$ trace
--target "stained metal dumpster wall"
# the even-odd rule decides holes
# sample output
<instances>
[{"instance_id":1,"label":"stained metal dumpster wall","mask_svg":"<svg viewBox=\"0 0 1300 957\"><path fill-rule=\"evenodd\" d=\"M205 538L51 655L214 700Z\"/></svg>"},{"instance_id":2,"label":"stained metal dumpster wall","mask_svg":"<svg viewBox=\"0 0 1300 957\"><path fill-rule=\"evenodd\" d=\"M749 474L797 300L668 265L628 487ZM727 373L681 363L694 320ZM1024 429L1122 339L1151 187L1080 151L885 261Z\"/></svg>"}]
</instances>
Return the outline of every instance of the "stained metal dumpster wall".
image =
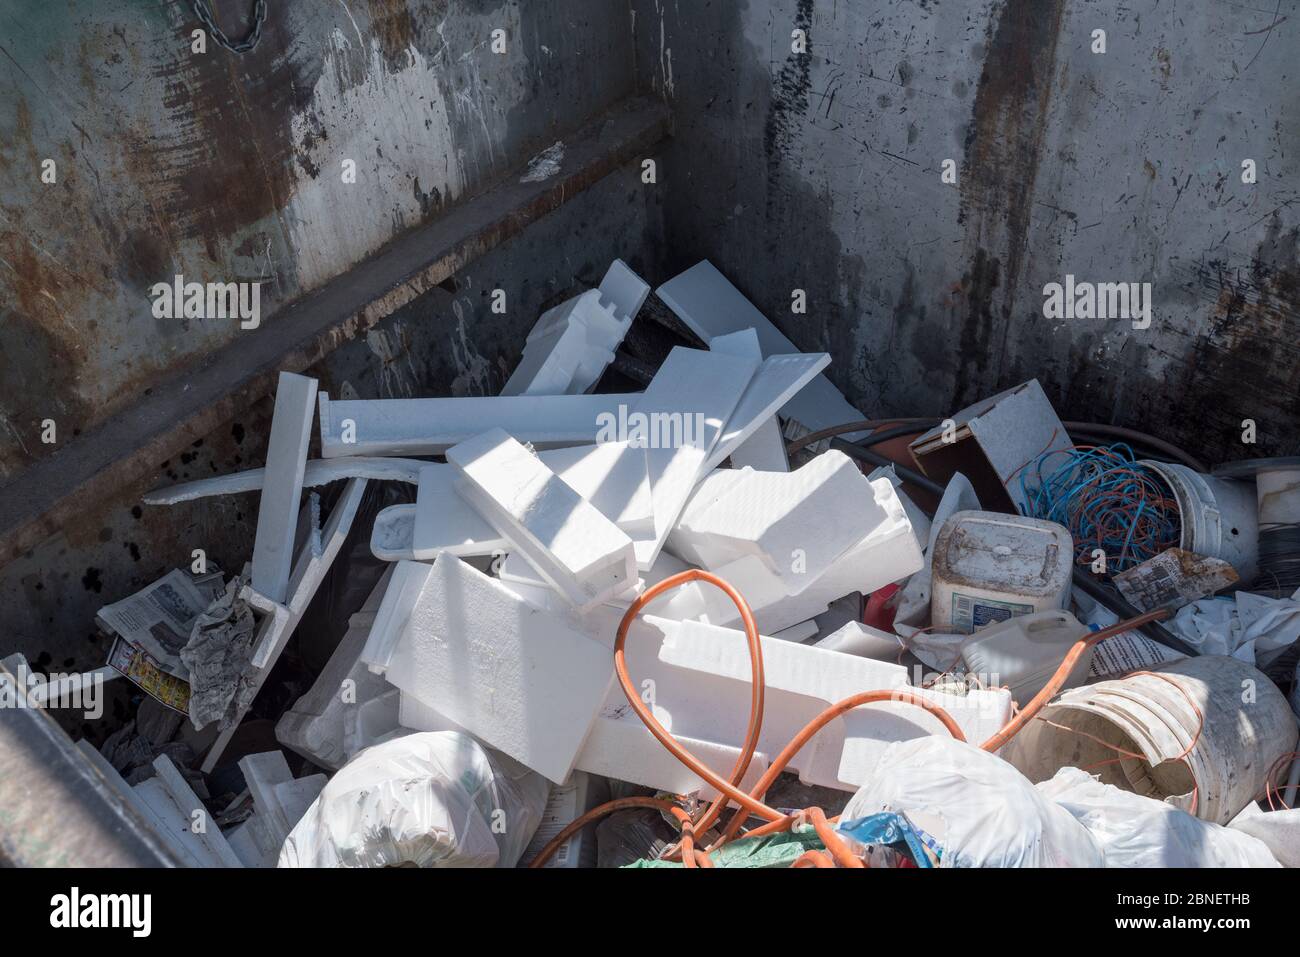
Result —
<instances>
[{"instance_id":1,"label":"stained metal dumpster wall","mask_svg":"<svg viewBox=\"0 0 1300 957\"><path fill-rule=\"evenodd\" d=\"M748 0L745 4L633 0L638 74L673 105L677 136L666 160L668 247L680 267L710 257L802 347L832 352L831 376L866 413L941 415L1003 387L1037 376L1066 419L1089 419L1143 427L1216 459L1294 451L1300 412L1300 124L1297 117L1300 3L1172 3L1167 0ZM1150 329L1136 330L1124 319L1045 319L1044 286L1068 275L1091 282L1151 282L1154 301ZM1259 445L1242 446L1242 420L1258 422ZM807 315L791 313L793 289L808 291ZM1242 183L1243 160L1254 160L1258 182ZM806 33L808 54L791 52L795 30ZM942 182L944 160L954 160L956 183ZM1105 30L1106 53L1092 52L1097 29Z\"/></svg>"},{"instance_id":2,"label":"stained metal dumpster wall","mask_svg":"<svg viewBox=\"0 0 1300 957\"><path fill-rule=\"evenodd\" d=\"M65 438L100 421L139 395L163 369L194 361L241 333L234 320L155 319L148 290L180 273L188 280L261 282L261 316L366 258L394 237L517 165L632 90L631 43L627 5L577 0L343 0L336 2L271 2L257 48L240 57L208 39L206 54L192 52L192 31L201 26L190 0L62 0L52 3L0 0L0 269L0 478L52 448L41 441L42 421L51 418ZM254 3L226 0L209 6L228 35L244 37ZM356 183L342 183L344 159L356 163ZM493 52L492 31L504 31L507 54ZM42 183L42 163L54 160L55 183Z\"/></svg>"}]
</instances>

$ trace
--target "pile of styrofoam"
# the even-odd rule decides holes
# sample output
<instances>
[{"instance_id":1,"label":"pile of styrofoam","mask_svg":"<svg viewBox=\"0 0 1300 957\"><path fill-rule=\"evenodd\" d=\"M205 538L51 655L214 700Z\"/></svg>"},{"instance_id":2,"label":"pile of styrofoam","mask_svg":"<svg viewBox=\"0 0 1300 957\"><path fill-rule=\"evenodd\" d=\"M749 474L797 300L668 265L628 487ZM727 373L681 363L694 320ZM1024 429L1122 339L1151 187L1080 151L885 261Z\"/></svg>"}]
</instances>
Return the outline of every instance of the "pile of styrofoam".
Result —
<instances>
[{"instance_id":1,"label":"pile of styrofoam","mask_svg":"<svg viewBox=\"0 0 1300 957\"><path fill-rule=\"evenodd\" d=\"M338 400L319 393L320 449L329 466L305 461L314 380L283 377L266 471L246 479L222 478L159 494L157 502L264 487L249 603L266 614L257 667L269 669L349 524L365 478L415 483L416 502L382 510L369 533L374 556L395 563L358 614L314 687L281 719L276 732L283 745L333 770L362 748L409 731L463 731L561 785L578 770L681 793L711 790L670 755L633 714L613 672L614 633L630 602L650 585L691 567L706 569L734 585L751 605L762 634L767 691L762 737L746 783L751 783L798 730L828 705L860 691L909 687L904 667L813 645L837 630L815 622L833 602L905 579L923 566L921 550L899 494L888 479L869 480L843 453L824 452L791 471L785 457L779 416L809 428L853 418L856 413L821 374L830 357L800 353L715 270L697 267L660 290L666 302L709 344L707 349L674 347L642 393L591 394L645 298L649 287L618 261L599 288L546 312L528 339L521 364L500 397ZM751 669L739 612L720 589L695 581L655 600L630 629L626 661L641 696L666 728L721 775L729 774L745 739ZM828 724L790 766L807 783L855 791L888 743L947 732L932 715L899 701L861 706ZM347 513L306 542L295 567L293 510L303 485L349 477L354 481ZM995 689L958 697L923 690L978 741L1009 719L1010 697ZM285 823L266 811L261 828Z\"/></svg>"}]
</instances>

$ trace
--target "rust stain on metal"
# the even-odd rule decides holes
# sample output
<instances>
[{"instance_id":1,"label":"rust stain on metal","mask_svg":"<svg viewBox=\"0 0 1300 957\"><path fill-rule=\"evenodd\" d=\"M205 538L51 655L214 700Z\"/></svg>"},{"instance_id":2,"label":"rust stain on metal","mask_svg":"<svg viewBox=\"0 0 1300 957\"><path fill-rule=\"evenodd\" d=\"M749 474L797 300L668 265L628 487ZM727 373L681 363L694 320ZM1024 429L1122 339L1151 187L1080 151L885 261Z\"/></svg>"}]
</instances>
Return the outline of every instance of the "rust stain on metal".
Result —
<instances>
[{"instance_id":1,"label":"rust stain on metal","mask_svg":"<svg viewBox=\"0 0 1300 957\"><path fill-rule=\"evenodd\" d=\"M983 276L992 260L1000 264L1000 314L1003 338L1009 325L1032 216L1032 201L1054 81L1058 40L1064 11L1064 0L1006 0L990 27L988 44L965 146L965 166L961 179L961 221L966 226L968 254L972 257L971 277ZM1005 342L993 341L990 304L977 298L965 318L962 337L1005 360ZM960 406L970 398L964 393L976 383L959 378L954 399Z\"/></svg>"},{"instance_id":2,"label":"rust stain on metal","mask_svg":"<svg viewBox=\"0 0 1300 957\"><path fill-rule=\"evenodd\" d=\"M400 238L379 254L269 319L261 338L222 347L195 369L179 370L141 399L85 436L31 466L0 493L0 566L71 524L86 506L138 489L157 473L158 466L273 391L278 371L304 371L337 347L439 283L579 192L653 147L669 130L667 109L660 103L643 100L621 104L582 129L571 141L572 172L543 184L520 185L513 173L491 190L448 211L442 219ZM357 307L340 310L340 303L363 297ZM379 275L393 276L379 286Z\"/></svg>"}]
</instances>

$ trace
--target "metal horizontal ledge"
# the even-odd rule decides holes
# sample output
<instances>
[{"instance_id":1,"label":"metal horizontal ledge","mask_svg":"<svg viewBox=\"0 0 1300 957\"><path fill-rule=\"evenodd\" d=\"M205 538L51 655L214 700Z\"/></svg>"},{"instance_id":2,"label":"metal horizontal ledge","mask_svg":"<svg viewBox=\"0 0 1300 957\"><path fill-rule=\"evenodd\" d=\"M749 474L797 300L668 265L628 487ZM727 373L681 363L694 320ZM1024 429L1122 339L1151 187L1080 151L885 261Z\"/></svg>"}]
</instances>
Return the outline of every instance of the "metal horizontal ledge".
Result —
<instances>
[{"instance_id":1,"label":"metal horizontal ledge","mask_svg":"<svg viewBox=\"0 0 1300 957\"><path fill-rule=\"evenodd\" d=\"M620 167L643 156L669 133L669 113L661 101L638 97L623 102L564 138L567 147L560 172L541 182L520 182L517 170L497 184L449 209L437 220L398 237L378 253L274 314L254 333L243 334L195 364L165 375L150 393L21 472L0 489L0 566L11 561L66 526L77 514L153 476L160 465L273 391L278 372L303 370Z\"/></svg>"}]
</instances>

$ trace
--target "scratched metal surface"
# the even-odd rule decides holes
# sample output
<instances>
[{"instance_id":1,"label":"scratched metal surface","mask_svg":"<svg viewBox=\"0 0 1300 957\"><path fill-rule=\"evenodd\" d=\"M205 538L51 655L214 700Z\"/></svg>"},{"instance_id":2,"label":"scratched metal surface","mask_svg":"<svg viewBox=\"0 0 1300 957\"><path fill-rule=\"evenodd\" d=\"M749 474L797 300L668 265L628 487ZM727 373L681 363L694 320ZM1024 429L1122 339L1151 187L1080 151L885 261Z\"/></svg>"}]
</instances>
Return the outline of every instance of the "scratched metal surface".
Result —
<instances>
[{"instance_id":1,"label":"scratched metal surface","mask_svg":"<svg viewBox=\"0 0 1300 957\"><path fill-rule=\"evenodd\" d=\"M633 0L638 71L643 83L673 104L677 135L666 167L690 169L689 184L669 192L666 244L679 267L709 256L802 347L832 352L831 376L867 414L944 414L1006 386L1038 376L1064 419L1091 419L1146 428L1211 460L1296 451L1300 400L1300 4L1293 0L1181 3L1164 0L751 0L744 4ZM1042 287L1070 273L1081 280L1153 283L1152 328L1136 332L1125 320L1045 320ZM791 30L808 32L810 56L791 55ZM790 314L793 288L809 291L808 315ZM1241 421L1258 421L1259 445L1241 445ZM944 158L957 161L958 184L939 180ZM1244 158L1257 161L1258 183L1240 182ZM1091 32L1107 31L1107 53L1091 52Z\"/></svg>"},{"instance_id":2,"label":"scratched metal surface","mask_svg":"<svg viewBox=\"0 0 1300 957\"><path fill-rule=\"evenodd\" d=\"M261 316L364 259L387 241L497 177L633 89L627 8L584 0L340 0L331 3L271 2L259 44L241 57L211 43L204 56L190 53L191 31L200 25L190 0L64 0L46 4L0 0L0 330L0 479L50 449L40 441L41 420L52 417L64 436L97 423L147 388L160 371L195 359L241 334L232 320L158 320L151 315L149 287L180 272L189 280L262 282ZM242 0L212 4L224 32L242 38L254 4ZM50 157L57 163L57 183L40 184L40 163ZM489 49L494 29L507 31L508 56ZM357 183L341 184L343 158L356 160Z\"/></svg>"}]
</instances>

